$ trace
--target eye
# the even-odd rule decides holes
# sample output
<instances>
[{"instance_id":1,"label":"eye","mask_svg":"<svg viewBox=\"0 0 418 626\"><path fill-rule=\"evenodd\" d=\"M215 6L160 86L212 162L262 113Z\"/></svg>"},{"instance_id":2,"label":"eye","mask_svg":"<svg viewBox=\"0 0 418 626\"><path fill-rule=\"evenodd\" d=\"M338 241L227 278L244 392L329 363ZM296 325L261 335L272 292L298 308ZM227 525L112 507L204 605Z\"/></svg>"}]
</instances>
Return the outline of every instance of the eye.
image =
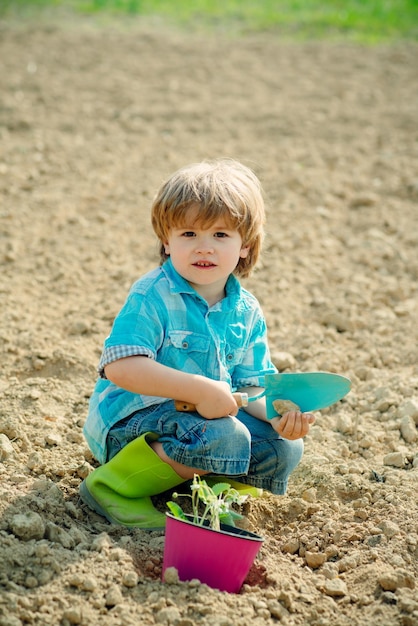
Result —
<instances>
[{"instance_id":1,"label":"eye","mask_svg":"<svg viewBox=\"0 0 418 626\"><path fill-rule=\"evenodd\" d=\"M193 231L183 231L181 235L182 237L191 238L195 236L195 232Z\"/></svg>"},{"instance_id":2,"label":"eye","mask_svg":"<svg viewBox=\"0 0 418 626\"><path fill-rule=\"evenodd\" d=\"M224 232L220 231L218 232L217 232L213 235L217 238L227 238L228 236L228 234Z\"/></svg>"}]
</instances>

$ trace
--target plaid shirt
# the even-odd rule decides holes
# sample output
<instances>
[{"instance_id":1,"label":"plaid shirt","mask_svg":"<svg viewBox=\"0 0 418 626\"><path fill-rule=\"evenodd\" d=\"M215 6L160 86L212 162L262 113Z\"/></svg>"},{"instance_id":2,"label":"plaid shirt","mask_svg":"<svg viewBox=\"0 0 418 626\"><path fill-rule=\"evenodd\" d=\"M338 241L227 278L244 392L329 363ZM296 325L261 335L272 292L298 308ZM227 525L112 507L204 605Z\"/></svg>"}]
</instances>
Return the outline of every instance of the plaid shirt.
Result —
<instances>
[{"instance_id":1,"label":"plaid shirt","mask_svg":"<svg viewBox=\"0 0 418 626\"><path fill-rule=\"evenodd\" d=\"M277 372L270 358L265 320L258 302L253 295L243 288L235 276L231 275L226 283L226 297L210 308L206 302L176 271L169 258L162 266L146 274L133 285L125 303L115 320L110 335L106 338L98 369L100 376L90 401L89 413L84 428L84 434L95 457L101 462L105 461L107 433L114 424L136 411L154 404L165 402L166 398L135 394L118 387L105 377L104 367L111 362L129 356L142 355L179 370L228 382L233 392L238 388L250 386L263 386L264 375Z\"/></svg>"}]
</instances>

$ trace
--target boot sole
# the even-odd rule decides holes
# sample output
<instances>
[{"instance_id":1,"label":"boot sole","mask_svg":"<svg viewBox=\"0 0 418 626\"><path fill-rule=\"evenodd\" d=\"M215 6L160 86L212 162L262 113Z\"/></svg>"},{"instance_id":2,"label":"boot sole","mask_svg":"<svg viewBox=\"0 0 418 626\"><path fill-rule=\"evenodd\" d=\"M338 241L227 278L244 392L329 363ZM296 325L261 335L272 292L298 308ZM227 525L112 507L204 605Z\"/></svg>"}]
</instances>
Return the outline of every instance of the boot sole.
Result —
<instances>
[{"instance_id":1,"label":"boot sole","mask_svg":"<svg viewBox=\"0 0 418 626\"><path fill-rule=\"evenodd\" d=\"M166 525L156 525L151 527L147 526L143 526L140 524L125 524L114 518L100 506L100 505L93 497L89 491L85 480L79 485L79 490L80 496L82 500L89 508L108 520L111 524L128 527L137 528L150 531L159 530L164 530Z\"/></svg>"}]
</instances>

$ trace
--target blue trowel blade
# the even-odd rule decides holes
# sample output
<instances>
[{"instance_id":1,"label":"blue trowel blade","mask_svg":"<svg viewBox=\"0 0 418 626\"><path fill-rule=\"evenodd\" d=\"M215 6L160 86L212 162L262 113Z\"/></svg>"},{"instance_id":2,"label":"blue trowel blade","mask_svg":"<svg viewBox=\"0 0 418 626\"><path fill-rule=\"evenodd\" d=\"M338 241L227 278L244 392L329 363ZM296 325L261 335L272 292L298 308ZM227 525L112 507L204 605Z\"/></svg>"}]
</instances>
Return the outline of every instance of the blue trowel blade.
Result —
<instances>
[{"instance_id":1,"label":"blue trowel blade","mask_svg":"<svg viewBox=\"0 0 418 626\"><path fill-rule=\"evenodd\" d=\"M265 389L267 414L267 418L271 419L277 415L272 403L275 399L289 400L299 406L302 412L308 412L328 407L342 398L351 390L351 383L349 379L343 376L337 374L325 372L303 372L301 373L293 373L273 374L265 376Z\"/></svg>"}]
</instances>

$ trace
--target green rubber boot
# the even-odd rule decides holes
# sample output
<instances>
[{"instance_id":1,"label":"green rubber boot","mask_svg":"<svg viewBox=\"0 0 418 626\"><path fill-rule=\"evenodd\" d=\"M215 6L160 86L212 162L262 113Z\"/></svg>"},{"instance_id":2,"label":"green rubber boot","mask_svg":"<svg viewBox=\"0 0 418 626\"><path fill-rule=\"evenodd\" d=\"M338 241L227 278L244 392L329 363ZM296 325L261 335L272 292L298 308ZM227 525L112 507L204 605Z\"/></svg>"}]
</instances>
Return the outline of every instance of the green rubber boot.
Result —
<instances>
[{"instance_id":1,"label":"green rubber boot","mask_svg":"<svg viewBox=\"0 0 418 626\"><path fill-rule=\"evenodd\" d=\"M263 489L247 484L239 482L227 476L215 475L204 475L203 478L210 487L211 487L217 483L228 483L242 495L249 495L256 498L261 497L263 493Z\"/></svg>"},{"instance_id":2,"label":"green rubber boot","mask_svg":"<svg viewBox=\"0 0 418 626\"><path fill-rule=\"evenodd\" d=\"M155 441L158 437L152 433L146 433L128 444L108 462L94 470L80 485L80 495L82 499L90 508L104 517L110 522L115 524L152 530L164 529L166 519L165 515L154 507L150 496L161 493L185 481L166 463L159 457L149 445L147 441Z\"/></svg>"}]
</instances>

